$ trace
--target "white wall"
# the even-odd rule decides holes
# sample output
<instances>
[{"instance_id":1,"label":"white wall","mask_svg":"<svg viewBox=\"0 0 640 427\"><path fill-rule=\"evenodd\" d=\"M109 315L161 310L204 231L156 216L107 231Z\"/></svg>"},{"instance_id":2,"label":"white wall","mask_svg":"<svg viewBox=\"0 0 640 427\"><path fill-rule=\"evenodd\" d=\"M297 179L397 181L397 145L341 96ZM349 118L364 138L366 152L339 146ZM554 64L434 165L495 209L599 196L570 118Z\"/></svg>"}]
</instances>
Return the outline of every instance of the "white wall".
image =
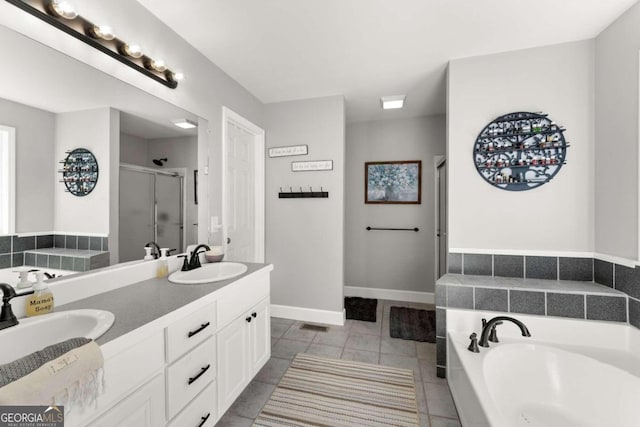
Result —
<instances>
[{"instance_id":1,"label":"white wall","mask_svg":"<svg viewBox=\"0 0 640 427\"><path fill-rule=\"evenodd\" d=\"M448 81L448 141L449 213L449 246L452 251L472 249L577 252L593 252L594 248L594 48L595 42L591 40L479 57L450 61ZM483 180L475 169L472 152L476 137L486 124L501 115L516 111L542 111L567 129L565 136L571 146L568 150L567 162L553 180L538 188L528 191L514 192L497 189Z\"/></svg>"},{"instance_id":2,"label":"white wall","mask_svg":"<svg viewBox=\"0 0 640 427\"><path fill-rule=\"evenodd\" d=\"M633 260L640 259L638 244L638 197L639 185L638 176L639 110L638 106L639 86L640 5L635 5L599 35L596 39L595 82L595 242L595 252L603 254L617 256Z\"/></svg>"},{"instance_id":3,"label":"white wall","mask_svg":"<svg viewBox=\"0 0 640 427\"><path fill-rule=\"evenodd\" d=\"M266 158L266 260L276 266L271 277L271 304L317 309L337 312L341 317L343 306L344 194L345 142L344 99L340 96L270 104L265 105L266 142L267 148L304 144L308 145L308 156ZM301 187L329 191L329 199L278 199L279 188L290 188ZM333 171L291 172L291 161L333 160Z\"/></svg>"},{"instance_id":4,"label":"white wall","mask_svg":"<svg viewBox=\"0 0 640 427\"><path fill-rule=\"evenodd\" d=\"M56 182L55 191L54 227L56 232L69 234L78 233L84 234L109 235L110 227L110 211L113 207L110 202L112 185L112 164L119 165L119 158L112 159L112 149L111 144L114 139L112 131L112 116L118 116L118 111L108 108L98 109L60 114L56 115L55 150L54 161L50 168L61 167L57 162L66 158L67 152L77 148L85 148L92 152L98 162L99 172L99 177L96 185L92 192L82 197L77 197L66 191L65 184ZM119 145L119 130L115 130L116 149ZM116 248L110 241L110 248ZM115 185L116 193L119 186Z\"/></svg>"},{"instance_id":5,"label":"white wall","mask_svg":"<svg viewBox=\"0 0 640 427\"><path fill-rule=\"evenodd\" d=\"M347 124L346 131L345 204L346 211L345 232L345 285L350 286L428 292L434 292L435 199L434 174L434 156L445 154L445 115L354 123ZM364 203L364 163L371 161L390 161L395 160L422 160L422 203L418 205L373 205ZM366 226L398 228L419 228L420 232L388 231L366 231Z\"/></svg>"},{"instance_id":6,"label":"white wall","mask_svg":"<svg viewBox=\"0 0 640 427\"><path fill-rule=\"evenodd\" d=\"M54 200L53 189L60 175L52 169L52 159L54 159L54 140L55 121L52 113L0 98L0 124L16 128L16 212L15 229L16 233L35 232L53 232L53 217L50 213L53 209Z\"/></svg>"}]
</instances>

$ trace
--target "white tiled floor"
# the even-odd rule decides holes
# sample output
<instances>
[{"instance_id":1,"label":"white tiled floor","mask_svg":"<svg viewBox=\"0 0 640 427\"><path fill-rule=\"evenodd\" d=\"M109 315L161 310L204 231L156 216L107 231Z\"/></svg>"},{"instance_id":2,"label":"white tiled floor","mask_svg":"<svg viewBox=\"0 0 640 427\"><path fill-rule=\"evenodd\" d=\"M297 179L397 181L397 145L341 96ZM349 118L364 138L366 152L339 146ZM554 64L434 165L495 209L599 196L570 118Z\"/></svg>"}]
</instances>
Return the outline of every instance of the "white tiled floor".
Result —
<instances>
[{"instance_id":1,"label":"white tiled floor","mask_svg":"<svg viewBox=\"0 0 640 427\"><path fill-rule=\"evenodd\" d=\"M330 326L328 332L317 332L299 329L302 323L284 319L271 318L272 340L272 356L265 366L227 412L217 425L228 427L251 426L295 355L300 351L324 356L413 369L414 374L421 426L442 427L460 427L455 407L446 380L437 377L435 368L436 352L435 344L403 340L391 338L389 334L389 311L391 306L406 306L425 309L435 309L433 305L378 300L377 323L348 320L344 326Z\"/></svg>"}]
</instances>

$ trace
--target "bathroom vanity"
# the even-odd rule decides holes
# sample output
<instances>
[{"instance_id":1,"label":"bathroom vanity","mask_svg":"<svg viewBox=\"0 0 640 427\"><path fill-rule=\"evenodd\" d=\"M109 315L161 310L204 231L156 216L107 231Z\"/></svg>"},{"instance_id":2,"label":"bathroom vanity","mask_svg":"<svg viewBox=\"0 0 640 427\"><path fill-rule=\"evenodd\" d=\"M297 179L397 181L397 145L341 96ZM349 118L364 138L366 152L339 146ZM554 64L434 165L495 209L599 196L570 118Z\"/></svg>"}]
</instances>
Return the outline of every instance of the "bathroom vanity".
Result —
<instances>
[{"instance_id":1,"label":"bathroom vanity","mask_svg":"<svg viewBox=\"0 0 640 427\"><path fill-rule=\"evenodd\" d=\"M148 278L65 304L56 310L98 309L110 311L116 316L112 328L98 339L104 358L105 389L98 399L96 407L80 411L73 407L66 417L66 426L73 426L213 426L270 358L270 314L269 285L271 265L249 264L247 272L233 279L196 285L173 284L166 279ZM148 277L153 268L153 261L130 267L129 277ZM112 282L96 273L84 276L87 281ZM69 290L61 282L57 287L62 299L68 299ZM83 280L81 276L67 287L80 287Z\"/></svg>"}]
</instances>

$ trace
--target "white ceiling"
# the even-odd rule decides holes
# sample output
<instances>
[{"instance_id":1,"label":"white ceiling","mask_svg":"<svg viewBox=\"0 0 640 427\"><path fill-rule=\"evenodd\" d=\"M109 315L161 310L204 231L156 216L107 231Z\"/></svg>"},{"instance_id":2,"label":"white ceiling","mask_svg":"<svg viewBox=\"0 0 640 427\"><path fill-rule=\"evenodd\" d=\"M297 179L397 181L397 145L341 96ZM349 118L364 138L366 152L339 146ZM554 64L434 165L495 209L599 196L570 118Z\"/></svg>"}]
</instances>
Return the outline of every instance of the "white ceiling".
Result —
<instances>
[{"instance_id":1,"label":"white ceiling","mask_svg":"<svg viewBox=\"0 0 640 427\"><path fill-rule=\"evenodd\" d=\"M346 97L347 121L355 121L445 113L445 71L448 60L593 38L638 0L284 0L183 0L179 2L160 0L137 0L262 101L267 103L340 94ZM400 111L381 111L379 101L380 96L407 94L406 108Z\"/></svg>"}]
</instances>

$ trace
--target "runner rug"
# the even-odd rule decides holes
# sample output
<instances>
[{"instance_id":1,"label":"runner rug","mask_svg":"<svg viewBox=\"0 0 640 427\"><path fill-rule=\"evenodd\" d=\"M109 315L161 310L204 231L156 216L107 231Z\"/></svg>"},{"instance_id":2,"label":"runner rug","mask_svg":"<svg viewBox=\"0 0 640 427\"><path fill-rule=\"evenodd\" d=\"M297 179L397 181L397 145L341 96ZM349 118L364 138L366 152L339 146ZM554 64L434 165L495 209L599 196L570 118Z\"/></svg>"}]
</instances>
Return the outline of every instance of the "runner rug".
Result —
<instances>
[{"instance_id":1,"label":"runner rug","mask_svg":"<svg viewBox=\"0 0 640 427\"><path fill-rule=\"evenodd\" d=\"M412 370L327 358L303 353L298 353L252 426L330 426L334 427L373 426L419 426L414 379Z\"/></svg>"}]
</instances>

